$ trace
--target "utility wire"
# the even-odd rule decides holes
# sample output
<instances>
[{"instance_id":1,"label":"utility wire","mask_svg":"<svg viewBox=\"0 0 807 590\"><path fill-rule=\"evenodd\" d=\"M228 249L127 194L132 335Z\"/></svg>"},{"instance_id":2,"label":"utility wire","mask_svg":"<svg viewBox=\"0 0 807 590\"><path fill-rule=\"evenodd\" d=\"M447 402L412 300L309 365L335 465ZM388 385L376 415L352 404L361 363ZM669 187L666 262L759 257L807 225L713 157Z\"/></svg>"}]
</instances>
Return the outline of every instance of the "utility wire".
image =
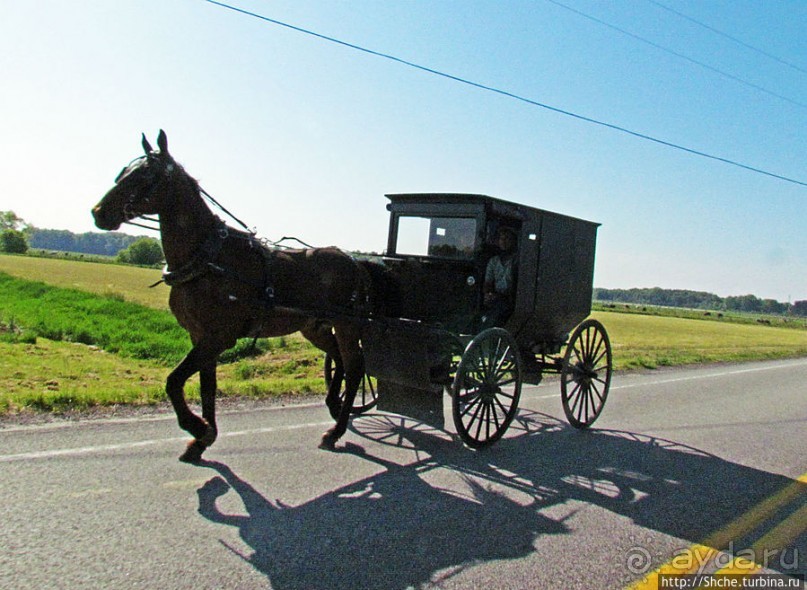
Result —
<instances>
[{"instance_id":1,"label":"utility wire","mask_svg":"<svg viewBox=\"0 0 807 590\"><path fill-rule=\"evenodd\" d=\"M674 14L714 33L730 40L744 47L800 72L807 74L807 70L793 63L783 59L771 53L747 43L731 35L661 3L655 0L647 0L648 2L657 6L662 9Z\"/></svg>"},{"instance_id":2,"label":"utility wire","mask_svg":"<svg viewBox=\"0 0 807 590\"><path fill-rule=\"evenodd\" d=\"M399 64L483 90L517 100L521 102L586 122L607 128L661 145L682 151L694 155L721 162L753 172L794 184L807 187L807 182L774 173L736 161L707 153L654 137L613 124L595 119L543 103L503 90L466 79L421 65L387 54L347 42L233 6L216 0L202 0L208 3L273 24L371 55L392 61Z\"/></svg>"},{"instance_id":3,"label":"utility wire","mask_svg":"<svg viewBox=\"0 0 807 590\"><path fill-rule=\"evenodd\" d=\"M662 51L741 84L803 108L807 108L807 104L798 101L773 91L735 75L695 59L659 44L605 21L585 13L556 0L545 0L548 2L565 9L587 19Z\"/></svg>"}]
</instances>

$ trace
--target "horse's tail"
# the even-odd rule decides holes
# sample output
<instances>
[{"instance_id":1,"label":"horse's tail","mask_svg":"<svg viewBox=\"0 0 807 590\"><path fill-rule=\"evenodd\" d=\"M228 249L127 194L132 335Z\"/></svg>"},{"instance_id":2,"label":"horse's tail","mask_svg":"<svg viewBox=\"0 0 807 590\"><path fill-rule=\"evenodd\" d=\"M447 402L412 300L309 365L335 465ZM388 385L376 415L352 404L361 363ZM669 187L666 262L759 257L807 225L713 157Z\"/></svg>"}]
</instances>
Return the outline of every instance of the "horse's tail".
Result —
<instances>
[{"instance_id":1,"label":"horse's tail","mask_svg":"<svg viewBox=\"0 0 807 590\"><path fill-rule=\"evenodd\" d=\"M366 272L370 282L369 294L370 308L370 314L377 316L397 317L400 315L401 299L400 286L392 272L381 262L369 259L362 259L357 262Z\"/></svg>"}]
</instances>

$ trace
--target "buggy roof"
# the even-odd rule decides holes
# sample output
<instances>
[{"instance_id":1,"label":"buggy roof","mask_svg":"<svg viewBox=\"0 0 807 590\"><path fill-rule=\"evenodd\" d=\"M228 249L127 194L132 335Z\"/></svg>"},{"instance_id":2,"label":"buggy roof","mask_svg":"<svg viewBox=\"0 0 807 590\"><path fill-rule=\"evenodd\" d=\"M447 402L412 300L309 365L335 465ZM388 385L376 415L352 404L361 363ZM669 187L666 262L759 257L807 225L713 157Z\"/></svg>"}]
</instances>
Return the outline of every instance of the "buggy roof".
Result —
<instances>
[{"instance_id":1,"label":"buggy roof","mask_svg":"<svg viewBox=\"0 0 807 590\"><path fill-rule=\"evenodd\" d=\"M549 213L563 217L571 217L528 206L481 194L455 193L406 193L404 194L387 194L386 197L392 202L387 206L390 210L397 205L402 205L406 207L427 206L437 204L441 205L456 206L461 210L463 206L473 209L483 209L493 214L522 219L529 217L538 216ZM588 222L599 226L600 223Z\"/></svg>"}]
</instances>

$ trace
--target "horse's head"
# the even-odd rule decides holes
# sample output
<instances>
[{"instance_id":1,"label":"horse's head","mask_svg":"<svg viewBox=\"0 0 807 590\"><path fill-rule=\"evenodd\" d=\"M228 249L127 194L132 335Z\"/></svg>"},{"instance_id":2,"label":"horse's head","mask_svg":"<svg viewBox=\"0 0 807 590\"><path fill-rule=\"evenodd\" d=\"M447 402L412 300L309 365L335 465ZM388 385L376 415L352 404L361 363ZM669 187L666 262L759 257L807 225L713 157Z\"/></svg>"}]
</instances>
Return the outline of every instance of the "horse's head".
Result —
<instances>
[{"instance_id":1,"label":"horse's head","mask_svg":"<svg viewBox=\"0 0 807 590\"><path fill-rule=\"evenodd\" d=\"M154 150L143 134L142 143L145 155L135 159L123 168L115 180L115 184L92 210L96 226L104 230L117 230L121 224L144 215L155 215L160 213L170 177L178 166L168 151L165 131L160 130L157 141L159 150Z\"/></svg>"}]
</instances>

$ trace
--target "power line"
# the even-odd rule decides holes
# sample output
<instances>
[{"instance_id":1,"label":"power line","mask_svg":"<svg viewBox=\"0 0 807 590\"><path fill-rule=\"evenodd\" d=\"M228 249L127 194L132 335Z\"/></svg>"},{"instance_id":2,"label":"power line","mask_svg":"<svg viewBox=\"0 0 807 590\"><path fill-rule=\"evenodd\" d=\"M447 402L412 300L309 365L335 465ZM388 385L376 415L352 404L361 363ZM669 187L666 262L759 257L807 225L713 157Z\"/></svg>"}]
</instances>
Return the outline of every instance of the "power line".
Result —
<instances>
[{"instance_id":1,"label":"power line","mask_svg":"<svg viewBox=\"0 0 807 590\"><path fill-rule=\"evenodd\" d=\"M647 39L610 23L576 9L556 0L545 0L548 2L565 9L591 21L606 27L671 55L741 84L803 108L807 108L807 104L798 101L773 91L735 75L695 59L669 48Z\"/></svg>"},{"instance_id":2,"label":"power line","mask_svg":"<svg viewBox=\"0 0 807 590\"><path fill-rule=\"evenodd\" d=\"M704 152L642 133L617 125L599 120L546 104L503 90L421 65L387 54L324 35L316 32L246 10L215 0L202 0L208 3L307 35L397 63L409 67L482 90L510 98L582 121L610 129L661 145L709 159L721 162L753 172L794 184L807 187L807 182L774 173L733 160Z\"/></svg>"},{"instance_id":3,"label":"power line","mask_svg":"<svg viewBox=\"0 0 807 590\"><path fill-rule=\"evenodd\" d=\"M693 23L714 33L730 40L744 47L800 72L807 74L807 70L795 64L781 58L771 53L743 41L733 36L707 24L661 3L655 0L646 0L649 2L663 9Z\"/></svg>"}]
</instances>

